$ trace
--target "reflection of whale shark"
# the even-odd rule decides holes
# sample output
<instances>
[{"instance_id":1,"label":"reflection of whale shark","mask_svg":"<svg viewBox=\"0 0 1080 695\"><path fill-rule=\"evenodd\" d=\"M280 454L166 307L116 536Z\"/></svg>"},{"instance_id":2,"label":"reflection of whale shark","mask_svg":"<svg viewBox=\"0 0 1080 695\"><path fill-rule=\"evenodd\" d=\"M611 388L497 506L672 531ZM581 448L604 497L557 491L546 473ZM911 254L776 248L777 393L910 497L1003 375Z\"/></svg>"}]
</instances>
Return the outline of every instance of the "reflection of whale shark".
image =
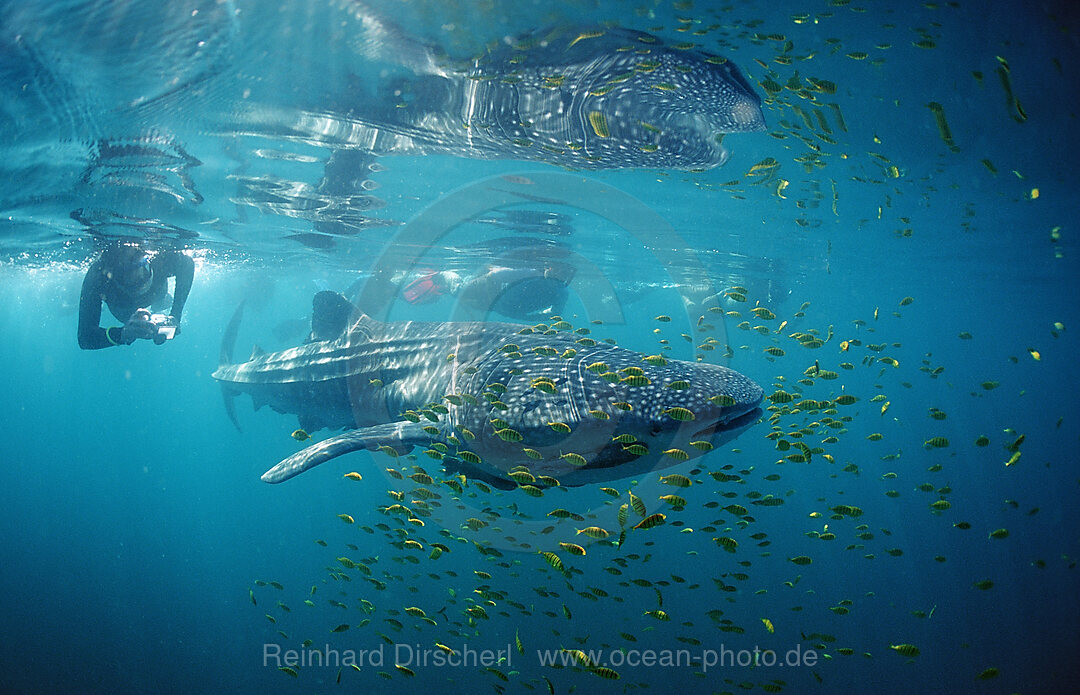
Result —
<instances>
[{"instance_id":1,"label":"reflection of whale shark","mask_svg":"<svg viewBox=\"0 0 1080 695\"><path fill-rule=\"evenodd\" d=\"M237 312L223 342L222 364L213 376L222 383L231 416L231 394L249 392L257 407L267 403L277 411L298 414L302 428L357 428L312 445L284 460L262 476L266 482L279 483L342 454L362 449L401 452L421 445L448 470L506 485L515 468L527 463L531 476L553 476L566 486L622 478L687 459L737 435L759 417L762 389L746 377L726 367L653 358L564 331L542 333L521 325L471 322L431 323L382 323L357 313L343 296L324 291L314 297L313 342L277 353L256 353L244 364L228 364L241 313Z\"/></svg>"},{"instance_id":2,"label":"reflection of whale shark","mask_svg":"<svg viewBox=\"0 0 1080 695\"><path fill-rule=\"evenodd\" d=\"M510 209L510 210L490 211L483 215L476 217L473 221L523 233L543 234L557 236L566 236L572 234L574 229L571 216L562 213L531 210Z\"/></svg>"},{"instance_id":3,"label":"reflection of whale shark","mask_svg":"<svg viewBox=\"0 0 1080 695\"><path fill-rule=\"evenodd\" d=\"M396 60L417 73L417 77L390 81L377 89L378 99L363 98L360 84L345 112L348 122L326 123L324 118L297 126L309 131L347 139L351 144L377 154L443 153L480 159L505 158L540 161L584 169L639 167L671 169L711 168L722 164L728 156L720 141L725 133L756 131L765 129L759 98L737 67L725 58L698 50L691 44L668 45L651 34L616 28L564 28L540 31L509 41L480 58L459 65L437 58L435 50L410 40L389 23L364 16L370 55L383 60Z\"/></svg>"}]
</instances>

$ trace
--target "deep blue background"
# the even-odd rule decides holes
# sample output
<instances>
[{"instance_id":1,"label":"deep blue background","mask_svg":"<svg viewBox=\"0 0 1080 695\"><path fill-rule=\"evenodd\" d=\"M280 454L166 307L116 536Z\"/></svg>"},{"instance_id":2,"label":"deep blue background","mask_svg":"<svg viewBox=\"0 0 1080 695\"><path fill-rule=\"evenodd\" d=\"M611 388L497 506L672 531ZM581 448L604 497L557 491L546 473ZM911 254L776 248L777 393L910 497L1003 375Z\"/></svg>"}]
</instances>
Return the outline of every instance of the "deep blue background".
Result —
<instances>
[{"instance_id":1,"label":"deep blue background","mask_svg":"<svg viewBox=\"0 0 1080 695\"><path fill-rule=\"evenodd\" d=\"M74 306L85 265L39 262L38 235L13 222L2 234L7 264L0 266L1 416L5 435L0 467L0 621L4 638L4 688L11 692L332 691L337 670L305 669L296 681L261 662L263 643L310 638L342 648L375 648L392 609L449 607L439 629L406 627L400 642L463 644L463 637L443 632L460 614L481 567L497 575L491 586L531 608L533 618L492 615L468 641L475 648L504 649L518 629L528 651L514 655L512 681L594 693L646 682L653 690L738 691L739 684L786 680L786 692L1061 692L1075 681L1080 632L1077 580L1077 334L1075 206L1077 23L1058 6L866 3L866 9L739 4L730 19L762 18L760 27L733 30L738 63L757 80L773 48L749 40L752 33L787 32L799 52L819 51L799 72L835 80L849 131L817 178L824 193L815 229L794 224L804 176L790 161L800 147L762 134L727 136L733 159L721 170L697 174L633 171L595 175L662 214L696 250L719 254L709 270L719 285L733 285L729 253L770 260L782 269L783 292L768 305L795 330L836 328L837 338L813 355L782 337L786 357L767 362L761 337L725 324L735 367L768 387L783 374L789 387L815 358L833 370L844 357L835 346L842 337L901 344L881 352L901 361L898 369L857 368L836 382L861 398L854 421L833 452L837 463L784 464L780 482L763 481L778 457L763 423L700 465L753 470L745 486L702 485L682 492L692 504L676 516L693 528L730 515L701 506L711 500L748 505L745 492L788 495L784 507L758 508L735 556L719 551L707 533L681 534L671 524L625 550L653 556L619 577L602 571L615 551L592 546L573 591L599 586L624 602L581 600L532 553L505 554L513 568L493 568L468 546L427 565L394 562L403 551L334 518L344 512L373 527L397 483L378 473L390 462L358 453L282 486L263 485L258 474L296 449L293 419L239 403L244 432L231 428L212 378L223 328L236 304L257 286L266 305L247 314L239 353L253 340L274 349L270 331L281 319L305 317L315 285L345 288L380 247L372 243L361 262L315 254L241 263L202 257L180 337L172 343L82 353L76 346ZM707 647L787 649L816 642L813 632L835 635L831 659L810 670L733 669L695 676L692 669L620 669L622 681L538 667L532 650L587 646L686 648L677 636L696 637ZM449 192L490 174L541 172L541 165L410 157L387 161L384 189L393 217L405 220ZM620 290L641 278L663 280L664 268L630 235L582 214L574 249L602 266ZM389 682L367 669L344 677L347 687L474 691L503 683L481 669L427 670ZM680 312L678 293L664 288L622 307L627 323L595 329L643 352L657 349L654 315ZM562 16L613 20L672 38L676 15L713 18L710 2L689 9L658 6L652 18L618 7L565 7ZM607 498L594 489L530 499L519 493L493 499L506 534L515 535L508 503L539 519L553 506L598 508ZM744 199L716 191L768 155L782 161L793 182L785 202L743 181ZM343 554L400 577L383 590L327 580L326 567ZM703 586L662 588L670 624L641 616L657 602L652 589L617 584L631 578L667 579L672 573ZM210 157L199 174L211 214L231 214L223 168ZM349 603L367 597L379 606L370 628L331 636L332 626L364 617L326 606L332 596ZM1011 120L995 70L997 54L1007 58L1028 122ZM925 105L942 102L960 153L947 152ZM923 482L951 486L952 510L938 517L927 508L938 495L914 489ZM1006 469L1005 427L1027 435L1020 464ZM858 521L809 517L841 502L865 509ZM711 578L739 570L751 574L736 593L718 592ZM720 633L704 612L718 607L747 633ZM903 170L903 178L885 181L868 151L882 153ZM753 288L778 282L773 270L756 265L741 274ZM668 492L653 476L640 480L651 511ZM876 535L865 549L845 550L861 521ZM935 50L914 48L914 26L938 36ZM252 212L244 224L253 235L279 221ZM791 14L828 11L817 27L794 25ZM839 535L831 544L805 537L828 521ZM922 652L911 664L888 647L905 641ZM879 67L843 56L858 49L886 59ZM928 452L920 444L932 435L950 438L950 448ZM773 545L756 550L746 534L766 530ZM509 13L491 22L493 36L519 21ZM877 386L892 401L887 416L878 415ZM936 380L918 370L923 361L946 369ZM770 128L793 114L766 107ZM845 598L855 603L844 617L827 610ZM302 605L312 585L319 586L317 609ZM813 555L810 567L795 567L782 558ZM831 178L840 194L837 216L830 211ZM282 582L285 591L255 587L255 579ZM989 666L1001 669L996 681L975 680ZM680 351L682 328L663 328ZM364 473L363 484L341 479L348 469ZM930 406L947 411L947 421L927 418ZM1009 528L1005 540L987 539L990 529ZM533 590L541 583L560 595L546 599ZM993 441L985 450L971 444L982 433ZM829 56L830 37L841 38L842 50ZM640 637L637 646L620 640L622 630ZM29 217L46 230L60 221ZM446 307L413 313L437 318ZM971 587L992 578L990 591Z\"/></svg>"}]
</instances>

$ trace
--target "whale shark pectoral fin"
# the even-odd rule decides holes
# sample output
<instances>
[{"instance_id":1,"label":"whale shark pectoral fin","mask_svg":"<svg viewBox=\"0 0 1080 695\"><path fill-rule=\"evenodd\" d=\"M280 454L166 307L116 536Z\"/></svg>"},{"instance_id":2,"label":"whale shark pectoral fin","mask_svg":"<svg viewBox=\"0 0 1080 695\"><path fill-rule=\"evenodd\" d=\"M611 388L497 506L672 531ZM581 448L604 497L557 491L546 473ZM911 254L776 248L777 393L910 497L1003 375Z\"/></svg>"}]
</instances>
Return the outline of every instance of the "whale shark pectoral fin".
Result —
<instances>
[{"instance_id":1,"label":"whale shark pectoral fin","mask_svg":"<svg viewBox=\"0 0 1080 695\"><path fill-rule=\"evenodd\" d=\"M426 442L430 437L419 424L408 422L396 422L345 432L307 447L280 462L261 476L262 481L269 483L280 483L341 455L355 451L365 449L374 451L383 445L408 448Z\"/></svg>"},{"instance_id":2,"label":"whale shark pectoral fin","mask_svg":"<svg viewBox=\"0 0 1080 695\"><path fill-rule=\"evenodd\" d=\"M236 414L234 401L236 393L223 382L221 386L224 405L227 415L239 433L243 431Z\"/></svg>"}]
</instances>

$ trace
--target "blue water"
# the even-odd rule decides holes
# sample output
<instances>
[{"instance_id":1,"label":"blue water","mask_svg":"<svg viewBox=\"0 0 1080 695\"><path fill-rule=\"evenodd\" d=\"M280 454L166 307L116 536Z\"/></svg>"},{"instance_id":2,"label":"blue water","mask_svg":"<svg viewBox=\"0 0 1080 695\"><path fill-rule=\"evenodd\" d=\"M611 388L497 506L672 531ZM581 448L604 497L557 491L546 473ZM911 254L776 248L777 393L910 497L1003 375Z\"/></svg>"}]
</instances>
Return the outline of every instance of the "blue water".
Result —
<instances>
[{"instance_id":1,"label":"blue water","mask_svg":"<svg viewBox=\"0 0 1080 695\"><path fill-rule=\"evenodd\" d=\"M125 692L548 691L613 692L647 687L656 692L1062 692L1075 682L1080 634L1077 571L1077 333L1075 211L1077 16L1067 3L699 3L380 3L374 8L410 36L462 60L505 37L552 25L612 23L728 56L761 95L768 132L727 134L728 163L708 171L622 168L576 172L521 158L487 160L441 154L386 154L351 200L316 190L333 147L365 148L341 128L371 126L350 105L409 73L388 46L359 46L361 8L347 3L4 3L0 8L0 208L0 321L5 449L0 470L0 613L4 632L3 685L7 692ZM382 472L413 463L357 452L278 486L262 483L260 473L303 446L290 437L297 419L237 400L242 433L231 426L213 378L228 317L242 300L248 305L235 359L253 342L270 351L301 343L316 290L362 287L371 276L426 267L474 273L514 257L492 239L552 239L577 272L561 316L634 350L727 364L763 385L820 400L856 395L844 430L826 431L822 413L780 413L783 436L818 422L801 441L824 449L805 464L784 458L763 419L732 444L678 467L612 483L617 499L592 486L531 497L519 491L455 497L444 485L422 528L405 525L425 550L401 547L400 519L379 512L419 486ZM116 239L141 239L152 249L183 248L197 260L195 282L175 341L82 352L75 340L80 283L91 260ZM666 525L629 532L622 548L574 533L587 524L618 530L617 510L630 487ZM556 211L570 219L574 233L559 237L469 221L466 211ZM815 654L814 663L634 665L644 654L749 659L753 649ZM294 678L265 654L298 649L307 638L314 649L365 652L355 668L301 664ZM450 320L477 316L454 297L412 306L397 295L378 308L390 319ZM769 69L781 85L796 74L836 83L835 93L814 95L831 132L823 131L806 94L765 90ZM461 667L415 663L437 643L509 660ZM704 333L683 297L745 287L746 303L726 297ZM607 680L571 661L562 669L540 663L560 649L583 649L621 677ZM144 147L124 161L101 157L104 140ZM831 328L834 336L815 350L788 336ZM954 147L941 138L928 102L942 105ZM572 574L556 574L535 551L556 550ZM839 378L798 385L814 362ZM658 476L678 472L696 481L687 489L663 485ZM585 514L588 523L546 517L557 506ZM768 157L780 164L771 176L747 176ZM859 507L860 517L831 518L837 504ZM442 470L417 451L416 463L440 480ZM483 554L461 538L489 542L500 556ZM584 558L559 549L559 540L588 547ZM695 350L709 335L732 350ZM657 499L668 493L687 498L681 511ZM722 508L733 503L749 509L750 524ZM479 533L462 526L468 516L491 522ZM338 558L367 564L374 583ZM716 536L738 540L734 554L717 547ZM452 552L430 559L432 542L445 542ZM1003 58L1018 109L1002 87ZM1004 447L1024 435L1019 462ZM741 476L743 482L717 482L709 471ZM778 507L753 504L767 494L784 500ZM931 437L948 437L947 448L925 448ZM420 606L435 626L404 612ZM911 659L889 647L916 645ZM808 171L796 158L818 152ZM777 318L756 319L755 302ZM507 202L505 190L534 192ZM487 619L465 612L480 603Z\"/></svg>"}]
</instances>

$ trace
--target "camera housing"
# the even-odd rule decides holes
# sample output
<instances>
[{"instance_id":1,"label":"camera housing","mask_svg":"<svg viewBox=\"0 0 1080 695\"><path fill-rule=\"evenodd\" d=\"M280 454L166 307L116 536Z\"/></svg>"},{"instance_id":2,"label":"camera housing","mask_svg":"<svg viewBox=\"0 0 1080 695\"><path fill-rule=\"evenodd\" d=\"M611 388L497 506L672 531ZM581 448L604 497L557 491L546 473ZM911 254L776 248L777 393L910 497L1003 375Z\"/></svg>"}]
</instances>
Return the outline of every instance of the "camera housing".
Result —
<instances>
[{"instance_id":1,"label":"camera housing","mask_svg":"<svg viewBox=\"0 0 1080 695\"><path fill-rule=\"evenodd\" d=\"M164 314L152 314L149 321L156 327L157 331L153 339L155 343L159 345L175 337L176 327L171 321L171 317Z\"/></svg>"}]
</instances>

